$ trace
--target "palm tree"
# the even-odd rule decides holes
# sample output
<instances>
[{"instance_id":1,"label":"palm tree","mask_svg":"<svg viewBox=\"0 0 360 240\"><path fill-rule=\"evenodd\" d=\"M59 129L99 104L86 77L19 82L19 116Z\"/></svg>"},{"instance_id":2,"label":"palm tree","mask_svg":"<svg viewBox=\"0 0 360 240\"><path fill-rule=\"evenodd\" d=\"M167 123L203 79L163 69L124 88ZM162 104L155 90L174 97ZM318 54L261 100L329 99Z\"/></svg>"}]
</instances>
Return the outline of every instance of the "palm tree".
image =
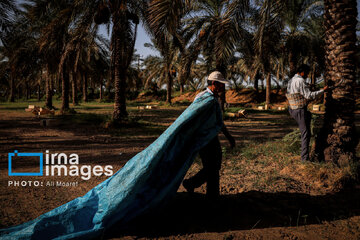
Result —
<instances>
[{"instance_id":1,"label":"palm tree","mask_svg":"<svg viewBox=\"0 0 360 240\"><path fill-rule=\"evenodd\" d=\"M173 56L169 56L173 59L170 60L159 53L160 56L154 56L150 55L146 57L143 64L145 68L141 75L144 76L144 89L149 89L153 91L157 91L157 89L161 89L165 84L167 87L167 99L168 103L171 103L171 88L169 92L169 78L171 81L171 85L172 87L173 76L170 71L168 75L169 69L174 69L176 64ZM147 43L146 46L151 48L157 51L159 51L154 45ZM173 54L174 52L170 50L168 53ZM170 102L168 101L170 98Z\"/></svg>"},{"instance_id":2,"label":"palm tree","mask_svg":"<svg viewBox=\"0 0 360 240\"><path fill-rule=\"evenodd\" d=\"M61 111L66 112L69 108L69 72L70 66L68 66L61 64L61 56L64 52L66 43L69 39L68 29L73 20L73 6L71 1L55 1L33 0L23 6L26 10L26 17L32 24L31 31L38 36L37 39L37 44L39 48L40 59L43 61L43 73L45 74L46 88L46 100L45 104L47 108L53 108L52 101L53 90L52 77L55 76L61 79L62 87L62 104Z\"/></svg>"},{"instance_id":3,"label":"palm tree","mask_svg":"<svg viewBox=\"0 0 360 240\"><path fill-rule=\"evenodd\" d=\"M145 90L148 89L156 84L158 89L164 84L166 84L166 80L162 77L164 74L165 69L164 64L165 66L164 61L162 57L149 55L144 60L143 64L145 68L142 73L144 77L144 81L143 85Z\"/></svg>"},{"instance_id":4,"label":"palm tree","mask_svg":"<svg viewBox=\"0 0 360 240\"><path fill-rule=\"evenodd\" d=\"M145 60L144 64L153 66L157 69L150 74L145 83L145 87L149 87L149 81L153 80L156 72L160 75L156 75L159 77L158 86L160 88L164 82L167 86L167 95L166 100L170 105L171 103L172 96L173 76L172 72L176 53L176 49L175 49L172 41L171 40L171 36L167 35L159 38L158 39L152 38L153 45L148 43L144 45L159 52L161 57L156 57L150 56ZM154 63L159 65L153 65ZM154 33L149 32L152 34Z\"/></svg>"},{"instance_id":5,"label":"palm tree","mask_svg":"<svg viewBox=\"0 0 360 240\"><path fill-rule=\"evenodd\" d=\"M301 57L308 56L307 54L309 53L312 45L310 37L307 33L305 25L312 13L317 12L322 10L322 1L314 0L290 0L284 2L282 6L280 14L284 22L283 39L285 46L285 53L288 57L289 71L289 77L292 77L295 73L297 65L301 61Z\"/></svg>"},{"instance_id":6,"label":"palm tree","mask_svg":"<svg viewBox=\"0 0 360 240\"><path fill-rule=\"evenodd\" d=\"M70 39L65 46L65 50L61 57L60 63L60 67L67 62L71 65L70 71L72 74L72 84L73 104L76 105L77 103L77 76L81 73L83 80L83 101L86 102L87 100L87 89L88 79L94 74L96 79L99 78L99 74L104 73L107 67L107 61L109 49L109 44L107 40L102 37L98 35L97 27L94 27L88 31L82 31L82 28L78 28L78 30L71 33L69 37ZM105 68L93 69L97 67L103 67Z\"/></svg>"},{"instance_id":7,"label":"palm tree","mask_svg":"<svg viewBox=\"0 0 360 240\"><path fill-rule=\"evenodd\" d=\"M95 0L89 1L82 0L70 1L55 1L33 0L39 7L36 13L43 16L42 11L46 13L50 12L45 20L48 23L43 31L48 34L43 34L40 42L41 50L49 52L44 56L58 56L59 54L54 55L50 53L51 49L55 49L61 55L57 60L57 69L63 83L63 103L62 109L68 109L68 78L72 71L76 71L71 64L66 64L66 59L73 58L71 53L76 51L76 46L69 35L73 29L75 32L74 36L84 36L93 29L97 29L98 24L107 23L108 27L112 26L111 47L111 73L115 86L115 100L113 118L116 121L127 115L125 100L126 74L132 58L136 35L136 29L139 22L138 14L143 14L141 11L146 1L140 1L130 0L122 1L118 0L114 1ZM51 11L56 12L59 5L63 5L57 14L51 14ZM49 66L51 72L53 72L51 66ZM55 24L55 21L62 21ZM49 48L52 44L54 48Z\"/></svg>"},{"instance_id":8,"label":"palm tree","mask_svg":"<svg viewBox=\"0 0 360 240\"><path fill-rule=\"evenodd\" d=\"M207 60L208 66L208 71L217 68L225 73L225 69L235 50L235 43L241 39L243 28L242 22L249 3L245 0L227 1L206 0L192 1L181 0L171 1L165 0L157 1L150 1L149 12L149 27L157 39L162 37L160 36L165 33L171 37L175 48L180 52L179 77L180 91L183 92L185 83L191 73L191 66L197 59L202 49Z\"/></svg>"},{"instance_id":9,"label":"palm tree","mask_svg":"<svg viewBox=\"0 0 360 240\"><path fill-rule=\"evenodd\" d=\"M186 21L196 4L196 1L186 1L182 0L172 1L163 0L161 1L151 1L149 6L148 17L148 28L152 35L157 38L161 38L164 33L170 37L171 37L172 45L174 47L173 51L178 51L179 53L178 58L180 63L177 70L178 74L178 80L180 88L180 93L184 93L184 86L189 77L191 66L196 60L200 53L203 39L202 37L198 37L193 40L196 32L200 31L189 26ZM172 96L168 94L168 100Z\"/></svg>"},{"instance_id":10,"label":"palm tree","mask_svg":"<svg viewBox=\"0 0 360 240\"><path fill-rule=\"evenodd\" d=\"M25 80L26 89L29 96L29 89L32 82L30 84L29 79L36 79L29 76L37 76L39 72L39 66L40 64L38 56L38 48L36 44L36 40L34 34L29 30L31 25L27 19L23 15L19 14L13 19L15 20L8 28L9 32L2 36L3 41L2 53L4 60L8 65L10 81L10 94L9 101L14 103L15 99L15 90L18 86L22 84L21 80Z\"/></svg>"},{"instance_id":11,"label":"palm tree","mask_svg":"<svg viewBox=\"0 0 360 240\"><path fill-rule=\"evenodd\" d=\"M11 24L15 21L14 17L18 11L17 7L16 6L16 1L14 0L4 0L0 1L0 12L3 14L0 14L0 43L2 43L3 45L4 38L9 32Z\"/></svg>"},{"instance_id":12,"label":"palm tree","mask_svg":"<svg viewBox=\"0 0 360 240\"><path fill-rule=\"evenodd\" d=\"M326 112L324 118L324 125L316 141L316 152L315 158L322 159L339 164L340 166L349 164L355 160L356 132L354 126L354 117L355 103L354 88L356 73L355 57L356 55L356 44L357 4L356 0L343 1L341 2L333 0L324 0L325 14L325 19L326 65L325 77L329 86L333 85L337 86L327 95L326 104Z\"/></svg>"},{"instance_id":13,"label":"palm tree","mask_svg":"<svg viewBox=\"0 0 360 240\"><path fill-rule=\"evenodd\" d=\"M242 41L240 41L237 45L237 47L236 52L240 54L240 56L237 61L235 65L238 70L237 71L243 74L245 79L249 78L251 82L252 81L253 81L254 87L257 95L259 91L258 86L258 82L261 77L261 75L259 67L255 62L256 60L256 56L254 44L254 32L253 34L249 32L244 31L243 36L245 36Z\"/></svg>"},{"instance_id":14,"label":"palm tree","mask_svg":"<svg viewBox=\"0 0 360 240\"><path fill-rule=\"evenodd\" d=\"M318 16L316 15L312 16L305 21L303 26L306 33L310 40L310 47L307 54L309 64L311 65L311 83L314 87L316 83L316 78L325 71L325 45L324 36L325 34L324 29L324 25L323 14Z\"/></svg>"},{"instance_id":15,"label":"palm tree","mask_svg":"<svg viewBox=\"0 0 360 240\"><path fill-rule=\"evenodd\" d=\"M113 29L112 27L111 48L112 52L111 57L111 62L113 71L115 90L115 99L113 117L116 122L125 116L127 116L126 105L126 95L125 97L126 87L127 71L131 63L136 38L137 26L139 22L139 17L135 12L139 12L139 3L136 1L128 1L108 1L106 6L110 11L112 17Z\"/></svg>"},{"instance_id":16,"label":"palm tree","mask_svg":"<svg viewBox=\"0 0 360 240\"><path fill-rule=\"evenodd\" d=\"M185 14L189 5L192 4L188 1L178 0L173 1L167 0L152 0L149 4L145 20L145 28L152 37L152 42L154 43L154 47L158 50L164 62L164 67L163 76L167 81L167 96L166 101L171 104L173 80L173 76L172 74L173 68L172 64L178 48L183 49L184 45L184 37L180 35L181 21Z\"/></svg>"},{"instance_id":17,"label":"palm tree","mask_svg":"<svg viewBox=\"0 0 360 240\"><path fill-rule=\"evenodd\" d=\"M253 65L254 73L257 73L260 69L266 78L266 104L270 104L271 100L270 96L271 94L271 82L272 66L276 63L280 53L280 46L279 41L283 27L283 23L280 18L278 14L282 10L283 6L281 1L273 0L263 0L257 16L255 16L255 23L258 27L254 35L255 59Z\"/></svg>"},{"instance_id":18,"label":"palm tree","mask_svg":"<svg viewBox=\"0 0 360 240\"><path fill-rule=\"evenodd\" d=\"M190 20L190 26L195 27L193 28L199 32L197 38L200 38L203 43L203 54L208 65L208 70L217 69L221 71L225 74L226 73L226 69L235 51L236 43L242 40L245 36L244 32L247 33L244 29L244 19L250 2L245 0L227 1L203 0L194 5L194 15Z\"/></svg>"}]
</instances>

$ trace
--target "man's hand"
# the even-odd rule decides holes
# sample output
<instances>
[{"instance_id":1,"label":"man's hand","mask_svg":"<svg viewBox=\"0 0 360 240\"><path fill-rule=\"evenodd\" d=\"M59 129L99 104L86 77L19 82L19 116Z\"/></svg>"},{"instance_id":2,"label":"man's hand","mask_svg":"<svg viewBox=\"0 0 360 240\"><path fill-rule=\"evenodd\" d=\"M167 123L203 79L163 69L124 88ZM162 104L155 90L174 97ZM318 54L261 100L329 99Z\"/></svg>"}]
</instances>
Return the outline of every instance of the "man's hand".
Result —
<instances>
[{"instance_id":1,"label":"man's hand","mask_svg":"<svg viewBox=\"0 0 360 240\"><path fill-rule=\"evenodd\" d=\"M326 91L330 90L329 89L329 87L328 86L324 86L323 90Z\"/></svg>"}]
</instances>

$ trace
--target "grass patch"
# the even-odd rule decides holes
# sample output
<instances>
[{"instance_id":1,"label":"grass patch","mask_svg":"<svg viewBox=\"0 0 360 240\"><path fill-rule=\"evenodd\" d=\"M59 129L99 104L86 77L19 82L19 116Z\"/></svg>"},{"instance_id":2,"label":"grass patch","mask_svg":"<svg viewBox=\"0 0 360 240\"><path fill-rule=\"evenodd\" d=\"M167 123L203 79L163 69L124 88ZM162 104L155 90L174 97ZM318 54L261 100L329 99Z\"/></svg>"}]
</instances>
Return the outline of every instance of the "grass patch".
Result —
<instances>
[{"instance_id":1,"label":"grass patch","mask_svg":"<svg viewBox=\"0 0 360 240\"><path fill-rule=\"evenodd\" d=\"M4 110L9 111L24 111L28 106L29 105L33 105L37 106L44 107L45 103L46 102L40 101L40 102L35 99L28 99L30 100L15 102L1 102L0 105L0 111ZM58 108L61 106L61 102L59 101L54 101L54 103L53 103L56 108Z\"/></svg>"},{"instance_id":2,"label":"grass patch","mask_svg":"<svg viewBox=\"0 0 360 240\"><path fill-rule=\"evenodd\" d=\"M227 180L229 186L242 185L242 191L247 191L284 192L300 192L309 194L324 194L336 191L340 191L345 185L357 179L357 169L359 169L359 163L354 163L350 166L343 167L341 168L331 163L302 162L300 159L300 147L291 147L281 140L270 140L263 142L259 142L255 140L249 140L247 144L243 144L230 151L227 151L224 157L223 165L222 169L223 175Z\"/></svg>"}]
</instances>

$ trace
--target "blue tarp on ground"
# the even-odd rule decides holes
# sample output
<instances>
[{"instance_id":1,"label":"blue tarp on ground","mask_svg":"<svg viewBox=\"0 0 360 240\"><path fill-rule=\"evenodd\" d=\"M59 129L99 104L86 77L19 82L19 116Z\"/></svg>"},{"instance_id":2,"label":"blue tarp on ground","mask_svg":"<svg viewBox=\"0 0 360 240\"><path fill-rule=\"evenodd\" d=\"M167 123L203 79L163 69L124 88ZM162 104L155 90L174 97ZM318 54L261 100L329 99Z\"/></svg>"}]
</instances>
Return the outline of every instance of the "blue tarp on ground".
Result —
<instances>
[{"instance_id":1,"label":"blue tarp on ground","mask_svg":"<svg viewBox=\"0 0 360 240\"><path fill-rule=\"evenodd\" d=\"M105 230L115 223L126 225L129 221L164 202L175 194L194 158L199 150L218 134L223 124L220 107L217 101L212 94L206 93L191 104L161 136L148 147L130 160L114 175L92 189L88 193L44 214L33 220L17 226L0 231L1 239L86 239L100 237Z\"/></svg>"}]
</instances>

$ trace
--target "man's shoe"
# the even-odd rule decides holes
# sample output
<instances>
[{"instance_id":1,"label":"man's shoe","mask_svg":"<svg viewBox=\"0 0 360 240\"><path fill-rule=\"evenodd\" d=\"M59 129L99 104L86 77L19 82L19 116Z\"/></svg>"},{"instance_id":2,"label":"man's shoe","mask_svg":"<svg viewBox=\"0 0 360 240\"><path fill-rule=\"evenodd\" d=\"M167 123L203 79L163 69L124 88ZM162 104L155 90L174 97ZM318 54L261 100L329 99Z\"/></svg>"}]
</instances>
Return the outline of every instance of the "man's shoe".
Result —
<instances>
[{"instance_id":1,"label":"man's shoe","mask_svg":"<svg viewBox=\"0 0 360 240\"><path fill-rule=\"evenodd\" d=\"M194 187L190 185L192 184L189 183L189 180L184 180L182 184L184 188L185 188L187 192L192 193L194 193Z\"/></svg>"}]
</instances>

